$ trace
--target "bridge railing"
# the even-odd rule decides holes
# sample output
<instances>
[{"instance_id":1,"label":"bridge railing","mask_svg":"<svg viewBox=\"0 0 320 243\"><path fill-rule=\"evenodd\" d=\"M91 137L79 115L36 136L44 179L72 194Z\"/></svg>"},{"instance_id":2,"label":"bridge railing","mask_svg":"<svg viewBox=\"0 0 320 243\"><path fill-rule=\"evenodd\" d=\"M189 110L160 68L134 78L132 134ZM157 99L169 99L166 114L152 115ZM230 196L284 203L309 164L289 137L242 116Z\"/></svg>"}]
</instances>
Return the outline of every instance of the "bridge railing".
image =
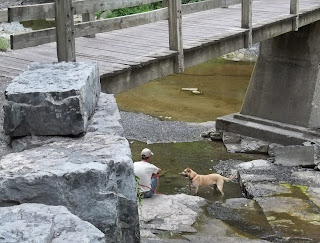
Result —
<instances>
[{"instance_id":1,"label":"bridge railing","mask_svg":"<svg viewBox=\"0 0 320 243\"><path fill-rule=\"evenodd\" d=\"M76 61L75 50L75 43L74 38L86 36L93 36L95 34L155 22L163 20L168 20L169 24L169 46L171 50L177 51L176 72L180 72L184 70L183 59L182 26L181 22L182 18L182 14L188 14L200 11L228 6L241 3L241 0L210 0L182 5L180 0L115 0L111 1L97 0L83 0L79 1L65 0L55 0L54 3L20 6L9 7L7 13L7 18L8 22L19 22L31 20L54 18L56 19L56 28L50 28L24 33L14 34L10 36L11 50L20 49L35 46L52 42L57 42L57 55L59 61ZM95 21L93 17L93 12L118 9L153 3L162 2L164 7L160 9L144 13ZM86 21L74 25L73 14L81 14ZM2 10L0 17L4 15Z\"/></svg>"},{"instance_id":2,"label":"bridge railing","mask_svg":"<svg viewBox=\"0 0 320 243\"><path fill-rule=\"evenodd\" d=\"M185 4L181 5L181 0L114 0L110 1L100 0L83 0L79 1L65 0L55 0L55 3L9 7L7 11L0 11L0 21L6 17L8 22L18 21L19 22L30 20L56 18L56 28L51 28L11 35L10 39L11 49L19 49L43 44L53 42L57 42L58 61L75 61L75 49L74 38L86 36L93 36L95 34L164 20L168 20L169 24L169 48L178 52L176 71L180 72L184 69L183 64L182 21L182 15L215 8L219 8L242 3L242 16L241 27L247 29L245 43L244 47L250 47L252 43L252 0L208 0L200 2ZM107 19L95 20L92 16L95 12L136 6L157 2L162 2L164 7L160 9L144 13L125 16ZM298 30L298 24L299 0L290 0L290 13L297 16L293 24L295 29ZM73 24L73 14L82 14L86 22Z\"/></svg>"}]
</instances>

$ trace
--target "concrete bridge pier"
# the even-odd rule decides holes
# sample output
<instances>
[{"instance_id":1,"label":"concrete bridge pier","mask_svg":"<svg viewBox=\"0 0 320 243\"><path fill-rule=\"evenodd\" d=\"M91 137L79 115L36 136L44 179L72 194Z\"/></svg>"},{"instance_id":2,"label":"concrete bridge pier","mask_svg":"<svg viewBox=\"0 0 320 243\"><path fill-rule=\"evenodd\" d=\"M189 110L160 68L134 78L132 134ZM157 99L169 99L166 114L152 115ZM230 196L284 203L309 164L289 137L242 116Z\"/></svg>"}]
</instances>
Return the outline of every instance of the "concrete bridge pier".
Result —
<instances>
[{"instance_id":1,"label":"concrete bridge pier","mask_svg":"<svg viewBox=\"0 0 320 243\"><path fill-rule=\"evenodd\" d=\"M244 102L240 113L228 115L217 119L216 125L216 129L233 132L261 139L286 145L295 144L300 144L305 141L320 142L320 23L319 21L300 29L296 32L291 32L262 42L260 46L260 54L254 69Z\"/></svg>"}]
</instances>

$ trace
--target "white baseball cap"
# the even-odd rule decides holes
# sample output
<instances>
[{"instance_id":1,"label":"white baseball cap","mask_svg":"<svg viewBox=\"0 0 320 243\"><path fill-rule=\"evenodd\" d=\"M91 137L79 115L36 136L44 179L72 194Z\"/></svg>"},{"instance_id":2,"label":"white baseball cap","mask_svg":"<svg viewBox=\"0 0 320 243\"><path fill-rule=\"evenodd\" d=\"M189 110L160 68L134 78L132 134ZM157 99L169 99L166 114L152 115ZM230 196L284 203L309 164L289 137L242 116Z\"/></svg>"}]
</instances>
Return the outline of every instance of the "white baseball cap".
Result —
<instances>
[{"instance_id":1,"label":"white baseball cap","mask_svg":"<svg viewBox=\"0 0 320 243\"><path fill-rule=\"evenodd\" d=\"M147 148L144 148L141 153L141 156L147 158L151 156L151 155L155 155L151 152L151 150Z\"/></svg>"}]
</instances>

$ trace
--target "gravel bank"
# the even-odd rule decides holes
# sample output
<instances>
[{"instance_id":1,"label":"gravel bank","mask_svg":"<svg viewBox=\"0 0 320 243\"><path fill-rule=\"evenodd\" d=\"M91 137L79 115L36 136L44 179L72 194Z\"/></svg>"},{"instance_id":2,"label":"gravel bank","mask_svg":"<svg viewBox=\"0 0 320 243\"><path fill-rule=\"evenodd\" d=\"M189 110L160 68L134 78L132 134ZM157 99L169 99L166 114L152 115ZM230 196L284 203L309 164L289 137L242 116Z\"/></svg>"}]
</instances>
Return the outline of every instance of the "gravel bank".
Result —
<instances>
[{"instance_id":1,"label":"gravel bank","mask_svg":"<svg viewBox=\"0 0 320 243\"><path fill-rule=\"evenodd\" d=\"M132 139L142 141L148 143L157 143L180 142L187 142L203 140L201 136L201 132L207 132L215 130L215 122L211 121L202 123L178 122L179 121L162 121L157 118L152 117L141 113L137 113L127 112L121 111L121 123L124 129L124 134L127 139Z\"/></svg>"}]
</instances>

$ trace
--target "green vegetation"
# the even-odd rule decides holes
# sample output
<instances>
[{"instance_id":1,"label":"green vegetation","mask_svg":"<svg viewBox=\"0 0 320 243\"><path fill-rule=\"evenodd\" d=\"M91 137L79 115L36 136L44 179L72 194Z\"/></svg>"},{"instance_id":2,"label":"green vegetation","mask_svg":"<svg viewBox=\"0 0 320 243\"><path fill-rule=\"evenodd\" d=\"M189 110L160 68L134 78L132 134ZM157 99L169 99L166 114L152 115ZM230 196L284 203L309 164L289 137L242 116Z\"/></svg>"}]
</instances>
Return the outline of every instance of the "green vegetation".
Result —
<instances>
[{"instance_id":1,"label":"green vegetation","mask_svg":"<svg viewBox=\"0 0 320 243\"><path fill-rule=\"evenodd\" d=\"M109 11L104 14L104 18L111 18L129 15L140 13L142 13L158 9L162 8L162 2L155 2L157 3L146 4L138 6L125 8L113 10L114 11ZM205 0L182 0L182 4L186 4L188 3L204 1ZM97 18L100 19L103 13L102 11L96 13Z\"/></svg>"},{"instance_id":2,"label":"green vegetation","mask_svg":"<svg viewBox=\"0 0 320 243\"><path fill-rule=\"evenodd\" d=\"M6 38L2 37L0 37L0 51L3 52L7 51L9 48L9 42Z\"/></svg>"},{"instance_id":3,"label":"green vegetation","mask_svg":"<svg viewBox=\"0 0 320 243\"><path fill-rule=\"evenodd\" d=\"M137 198L139 207L143 206L142 205L142 200L143 196L140 189L139 182L140 178L139 177L135 175L136 188L137 194Z\"/></svg>"}]
</instances>

